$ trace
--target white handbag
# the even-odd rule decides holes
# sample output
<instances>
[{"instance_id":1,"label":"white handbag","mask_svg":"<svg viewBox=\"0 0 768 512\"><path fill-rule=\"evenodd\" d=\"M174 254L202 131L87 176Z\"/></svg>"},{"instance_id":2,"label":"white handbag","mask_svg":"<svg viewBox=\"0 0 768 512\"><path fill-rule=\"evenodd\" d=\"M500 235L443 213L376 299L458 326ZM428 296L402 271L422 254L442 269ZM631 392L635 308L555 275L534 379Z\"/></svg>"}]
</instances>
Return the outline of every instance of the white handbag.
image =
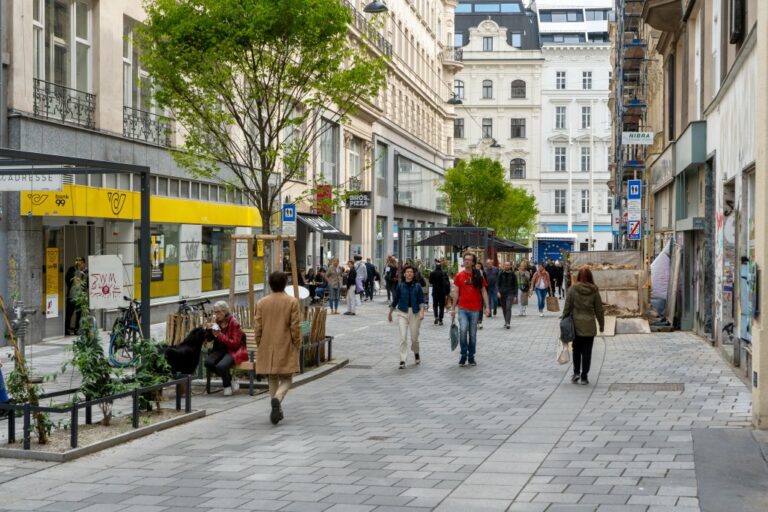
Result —
<instances>
[{"instance_id":1,"label":"white handbag","mask_svg":"<svg viewBox=\"0 0 768 512\"><path fill-rule=\"evenodd\" d=\"M557 362L561 365L568 364L570 361L569 343L567 342L558 341L557 358Z\"/></svg>"}]
</instances>

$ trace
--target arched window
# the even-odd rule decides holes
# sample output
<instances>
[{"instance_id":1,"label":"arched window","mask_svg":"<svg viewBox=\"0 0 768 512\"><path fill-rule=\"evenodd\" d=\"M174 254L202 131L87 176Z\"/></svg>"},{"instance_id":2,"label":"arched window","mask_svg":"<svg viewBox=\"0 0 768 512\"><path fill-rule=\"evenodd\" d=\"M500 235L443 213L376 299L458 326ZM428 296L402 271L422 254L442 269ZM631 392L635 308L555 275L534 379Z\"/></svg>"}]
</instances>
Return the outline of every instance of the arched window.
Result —
<instances>
[{"instance_id":1,"label":"arched window","mask_svg":"<svg viewBox=\"0 0 768 512\"><path fill-rule=\"evenodd\" d=\"M483 80L482 85L482 99L492 99L493 95L493 84L492 80Z\"/></svg>"},{"instance_id":2,"label":"arched window","mask_svg":"<svg viewBox=\"0 0 768 512\"><path fill-rule=\"evenodd\" d=\"M511 84L511 98L526 98L526 85L525 81L521 80L514 80Z\"/></svg>"},{"instance_id":3,"label":"arched window","mask_svg":"<svg viewBox=\"0 0 768 512\"><path fill-rule=\"evenodd\" d=\"M463 99L464 97L464 82L461 80L454 80L454 93L455 97L459 99Z\"/></svg>"},{"instance_id":4,"label":"arched window","mask_svg":"<svg viewBox=\"0 0 768 512\"><path fill-rule=\"evenodd\" d=\"M510 179L525 179L526 163L524 159L517 158L510 161Z\"/></svg>"}]
</instances>

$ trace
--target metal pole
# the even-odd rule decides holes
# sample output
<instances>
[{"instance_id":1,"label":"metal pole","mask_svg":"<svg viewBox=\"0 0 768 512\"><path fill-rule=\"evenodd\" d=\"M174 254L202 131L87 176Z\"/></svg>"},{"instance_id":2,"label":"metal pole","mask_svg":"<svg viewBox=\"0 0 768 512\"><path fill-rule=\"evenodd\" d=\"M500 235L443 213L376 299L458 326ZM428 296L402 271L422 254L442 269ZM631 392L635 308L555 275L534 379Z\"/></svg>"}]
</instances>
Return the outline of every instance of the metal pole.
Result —
<instances>
[{"instance_id":1,"label":"metal pole","mask_svg":"<svg viewBox=\"0 0 768 512\"><path fill-rule=\"evenodd\" d=\"M594 196L594 180L593 182L594 165L596 161L594 149L594 122L596 118L594 108L594 99L590 99L590 148L589 185L590 189L589 196L589 225L588 234L589 238L588 243L588 250L594 250L594 215L593 217L595 199Z\"/></svg>"},{"instance_id":2,"label":"metal pole","mask_svg":"<svg viewBox=\"0 0 768 512\"><path fill-rule=\"evenodd\" d=\"M568 177L567 209L568 216L567 221L567 232L572 234L573 216L573 210L572 167L572 148L573 144L572 135L572 119L570 119L576 115L570 115L567 120L569 133L568 134L569 142L567 148L566 161Z\"/></svg>"},{"instance_id":3,"label":"metal pole","mask_svg":"<svg viewBox=\"0 0 768 512\"><path fill-rule=\"evenodd\" d=\"M141 329L143 334L148 338L151 336L150 331L150 289L151 279L150 256L150 181L149 171L143 171L141 174L141 199L140 240L139 251L141 283L140 303L141 311Z\"/></svg>"}]
</instances>

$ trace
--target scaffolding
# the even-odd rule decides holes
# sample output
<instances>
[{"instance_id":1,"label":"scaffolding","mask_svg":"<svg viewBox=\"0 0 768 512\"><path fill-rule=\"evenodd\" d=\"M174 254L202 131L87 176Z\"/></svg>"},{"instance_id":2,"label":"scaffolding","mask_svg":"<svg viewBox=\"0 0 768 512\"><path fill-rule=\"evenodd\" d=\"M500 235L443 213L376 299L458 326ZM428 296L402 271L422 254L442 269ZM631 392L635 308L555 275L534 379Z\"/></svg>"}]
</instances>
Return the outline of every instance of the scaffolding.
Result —
<instances>
[{"instance_id":1,"label":"scaffolding","mask_svg":"<svg viewBox=\"0 0 768 512\"><path fill-rule=\"evenodd\" d=\"M643 28L642 14L645 0L616 0L616 21L613 94L614 102L614 164L612 168L612 188L615 196L620 218L624 219L626 190L626 182L630 179L642 179L644 191L648 189L647 184L646 161L648 146L639 144L623 145L623 132L640 132L647 128L646 122L648 82L648 47ZM639 242L627 240L625 232L620 227L619 234L614 236L614 249L639 249ZM645 232L649 229L648 223L650 219L646 216L641 223ZM642 210L647 212L648 204L646 200Z\"/></svg>"}]
</instances>

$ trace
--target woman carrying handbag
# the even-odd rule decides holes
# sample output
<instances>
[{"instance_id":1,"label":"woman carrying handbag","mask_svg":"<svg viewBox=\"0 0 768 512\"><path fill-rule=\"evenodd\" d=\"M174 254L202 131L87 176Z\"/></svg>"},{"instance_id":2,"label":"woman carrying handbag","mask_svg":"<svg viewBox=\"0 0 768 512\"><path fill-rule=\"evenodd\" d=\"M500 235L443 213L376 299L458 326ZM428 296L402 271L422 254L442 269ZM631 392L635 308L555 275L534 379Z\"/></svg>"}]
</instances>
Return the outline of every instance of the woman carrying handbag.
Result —
<instances>
[{"instance_id":1,"label":"woman carrying handbag","mask_svg":"<svg viewBox=\"0 0 768 512\"><path fill-rule=\"evenodd\" d=\"M597 333L595 322L596 318L601 334L604 330L604 316L601 298L598 288L594 283L593 277L589 268L584 267L577 273L577 282L569 288L566 297L562 318L572 317L575 334L573 341L573 365L574 373L570 381L584 385L589 384L588 375L591 364L591 357L594 338Z\"/></svg>"}]
</instances>

